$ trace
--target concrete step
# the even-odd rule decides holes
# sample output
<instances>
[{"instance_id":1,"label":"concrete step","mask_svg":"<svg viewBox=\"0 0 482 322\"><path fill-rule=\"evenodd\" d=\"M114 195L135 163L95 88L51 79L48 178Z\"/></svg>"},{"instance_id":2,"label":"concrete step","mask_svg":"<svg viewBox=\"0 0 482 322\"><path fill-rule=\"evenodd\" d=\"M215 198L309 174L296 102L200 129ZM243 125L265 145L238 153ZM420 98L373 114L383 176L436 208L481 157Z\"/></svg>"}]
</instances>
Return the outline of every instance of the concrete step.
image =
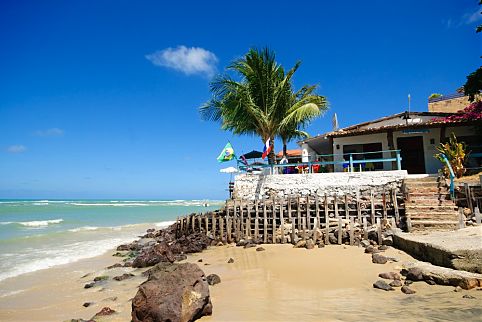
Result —
<instances>
[{"instance_id":1,"label":"concrete step","mask_svg":"<svg viewBox=\"0 0 482 322\"><path fill-rule=\"evenodd\" d=\"M453 211L457 211L458 208L454 205L440 205L442 206L434 205L423 205L417 204L405 203L405 208L407 212L414 211L425 211L436 212Z\"/></svg>"},{"instance_id":2,"label":"concrete step","mask_svg":"<svg viewBox=\"0 0 482 322\"><path fill-rule=\"evenodd\" d=\"M458 227L458 222L453 220L447 221L425 220L413 220L411 221L412 231L437 230L456 230Z\"/></svg>"},{"instance_id":3,"label":"concrete step","mask_svg":"<svg viewBox=\"0 0 482 322\"><path fill-rule=\"evenodd\" d=\"M442 182L413 182L407 183L406 181L405 185L410 188L411 187L431 187L444 186L446 185Z\"/></svg>"},{"instance_id":4,"label":"concrete step","mask_svg":"<svg viewBox=\"0 0 482 322\"><path fill-rule=\"evenodd\" d=\"M428 198L432 199L435 198L445 200L450 200L450 192L440 191L442 192L435 192L429 191L425 192L421 191L422 192L411 192L410 191L409 196L411 199L424 198Z\"/></svg>"},{"instance_id":5,"label":"concrete step","mask_svg":"<svg viewBox=\"0 0 482 322\"><path fill-rule=\"evenodd\" d=\"M444 221L458 221L458 217L456 213L444 213L439 215L435 215L430 213L426 214L420 213L418 214L411 214L407 215L412 221L415 220L423 220Z\"/></svg>"},{"instance_id":6,"label":"concrete step","mask_svg":"<svg viewBox=\"0 0 482 322\"><path fill-rule=\"evenodd\" d=\"M409 194L413 194L424 193L429 194L427 193L437 194L441 193L442 194L449 193L449 191L447 187L422 187L414 188L412 187L407 190Z\"/></svg>"},{"instance_id":7,"label":"concrete step","mask_svg":"<svg viewBox=\"0 0 482 322\"><path fill-rule=\"evenodd\" d=\"M425 177L423 178L405 178L404 181L406 183L413 183L430 182L437 182L442 181L440 177Z\"/></svg>"},{"instance_id":8,"label":"concrete step","mask_svg":"<svg viewBox=\"0 0 482 322\"><path fill-rule=\"evenodd\" d=\"M420 206L439 207L455 207L455 205L452 201L448 200L428 199L411 199L405 203L407 204L405 205L411 205L409 206L416 205Z\"/></svg>"}]
</instances>

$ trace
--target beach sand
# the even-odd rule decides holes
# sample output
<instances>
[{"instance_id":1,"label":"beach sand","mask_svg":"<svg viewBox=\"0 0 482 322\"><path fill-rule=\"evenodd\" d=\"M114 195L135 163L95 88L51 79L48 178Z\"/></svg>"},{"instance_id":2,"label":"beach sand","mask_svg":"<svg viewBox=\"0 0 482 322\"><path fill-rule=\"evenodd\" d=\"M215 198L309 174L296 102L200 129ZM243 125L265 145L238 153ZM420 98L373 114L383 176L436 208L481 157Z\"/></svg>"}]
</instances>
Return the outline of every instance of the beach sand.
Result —
<instances>
[{"instance_id":1,"label":"beach sand","mask_svg":"<svg viewBox=\"0 0 482 322\"><path fill-rule=\"evenodd\" d=\"M219 247L212 247L202 253L190 255L186 261L197 263L206 274L216 273L221 277L222 283L210 287L213 306L213 316L203 317L201 321L386 321L406 320L413 321L448 321L452 320L481 321L482 311L480 304L482 300L482 291L475 290L455 292L453 287L431 286L423 282L412 284L411 288L418 292L414 295L405 295L399 290L389 292L373 289L372 284L378 279L377 274L400 268L403 262L414 260L403 252L390 248L385 255L399 258L400 262L381 265L371 263L371 256L363 253L363 248L344 246L330 246L320 249L296 249L289 245L262 245L267 250L258 252L253 248L245 249L230 245ZM131 304L130 300L136 294L138 285L145 279L141 274L145 269L120 268L103 270L108 266L120 261L119 257L113 257L111 252L101 256L24 275L0 282L3 295L0 299L0 321L61 321L73 318L89 318L106 306L116 310L116 314L103 320L108 321L130 321ZM131 271L137 277L119 282L110 279L103 285L88 289L82 287L98 275L116 276ZM90 307L84 308L83 302L95 302ZM467 294L472 295L475 299L462 298ZM236 261L231 264L226 263L231 257Z\"/></svg>"}]
</instances>

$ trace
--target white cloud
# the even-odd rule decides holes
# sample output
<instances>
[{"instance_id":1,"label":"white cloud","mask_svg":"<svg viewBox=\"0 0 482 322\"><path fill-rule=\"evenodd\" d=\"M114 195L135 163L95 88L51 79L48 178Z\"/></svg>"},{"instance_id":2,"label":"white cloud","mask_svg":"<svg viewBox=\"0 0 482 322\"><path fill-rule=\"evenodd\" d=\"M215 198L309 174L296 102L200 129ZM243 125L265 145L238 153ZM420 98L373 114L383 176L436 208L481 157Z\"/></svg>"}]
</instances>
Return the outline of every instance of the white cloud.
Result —
<instances>
[{"instance_id":1,"label":"white cloud","mask_svg":"<svg viewBox=\"0 0 482 322\"><path fill-rule=\"evenodd\" d=\"M23 145L12 145L7 148L7 152L12 153L22 153L26 151L28 149Z\"/></svg>"},{"instance_id":2,"label":"white cloud","mask_svg":"<svg viewBox=\"0 0 482 322\"><path fill-rule=\"evenodd\" d=\"M477 8L477 10L473 11L474 12L464 14L464 15L462 18L463 23L467 24L471 24L482 20L482 18L481 9Z\"/></svg>"},{"instance_id":3,"label":"white cloud","mask_svg":"<svg viewBox=\"0 0 482 322\"><path fill-rule=\"evenodd\" d=\"M211 78L216 72L216 66L218 59L215 54L205 49L198 47L194 47L188 48L184 46L179 46L175 49L170 47L144 56L155 65L174 69L175 70L180 71L188 75L197 74L201 74Z\"/></svg>"},{"instance_id":4,"label":"white cloud","mask_svg":"<svg viewBox=\"0 0 482 322\"><path fill-rule=\"evenodd\" d=\"M49 128L51 129L43 130L39 130L34 133L37 136L45 137L56 136L61 136L65 133L64 132L62 129L56 128Z\"/></svg>"}]
</instances>

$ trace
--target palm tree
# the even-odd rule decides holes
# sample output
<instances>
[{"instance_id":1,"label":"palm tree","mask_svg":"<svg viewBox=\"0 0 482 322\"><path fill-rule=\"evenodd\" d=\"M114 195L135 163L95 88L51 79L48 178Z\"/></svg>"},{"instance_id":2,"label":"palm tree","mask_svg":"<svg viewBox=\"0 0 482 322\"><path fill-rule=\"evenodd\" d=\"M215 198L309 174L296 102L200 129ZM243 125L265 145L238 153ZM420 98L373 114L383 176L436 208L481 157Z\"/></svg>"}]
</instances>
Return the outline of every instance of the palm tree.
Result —
<instances>
[{"instance_id":1,"label":"palm tree","mask_svg":"<svg viewBox=\"0 0 482 322\"><path fill-rule=\"evenodd\" d=\"M269 138L272 148L268 158L270 164L274 164L274 138L280 135L281 131L288 134L288 129L297 129L320 114L326 106L326 98L313 94L314 88L305 86L295 94L292 89L292 76L300 66L300 62L296 63L294 67L285 73L283 67L276 62L274 53L267 48L261 50L251 49L244 57L233 62L227 69L234 72L240 77L239 82L228 75L217 76L211 83L210 87L213 97L199 108L201 116L204 120L220 121L222 129L231 131L235 134L249 134L259 136L264 144ZM290 138L289 134L286 139Z\"/></svg>"}]
</instances>

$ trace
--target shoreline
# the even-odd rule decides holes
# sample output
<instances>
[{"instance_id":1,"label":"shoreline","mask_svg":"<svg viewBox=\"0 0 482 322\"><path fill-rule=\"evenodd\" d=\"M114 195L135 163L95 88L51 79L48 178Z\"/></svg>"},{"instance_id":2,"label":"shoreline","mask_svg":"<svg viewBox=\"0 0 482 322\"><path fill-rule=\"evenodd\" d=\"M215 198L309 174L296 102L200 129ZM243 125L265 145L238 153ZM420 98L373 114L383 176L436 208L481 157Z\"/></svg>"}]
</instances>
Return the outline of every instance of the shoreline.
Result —
<instances>
[{"instance_id":1,"label":"shoreline","mask_svg":"<svg viewBox=\"0 0 482 322\"><path fill-rule=\"evenodd\" d=\"M198 264L205 274L218 274L221 278L221 283L210 287L214 315L202 317L200 321L278 321L298 319L305 321L333 321L337 320L354 321L365 319L391 320L400 318L419 319L422 311L426 320L447 318L474 321L482 314L482 309L476 306L482 299L482 292L474 290L455 292L453 287L417 283L413 287L418 293L414 295L406 295L400 292L385 292L372 287L379 273L402 269L405 262L417 261L404 252L391 247L383 254L399 258L400 262L381 265L372 263L370 254L365 254L363 247L339 245L332 245L311 250L296 248L288 244L263 244L264 251L259 252L252 248L243 248L231 244L222 246L211 246L199 253L189 254L180 263L188 262ZM117 250L113 249L102 255L23 275L3 282L5 289L14 292L19 289L26 290L0 297L0 321L62 321L77 318L88 319L105 307L115 310L115 314L104 317L102 321L128 321L131 317L131 300L136 294L138 285L147 279L141 273L150 268L119 267L110 269L106 268L122 260L118 257L112 256ZM83 287L97 276L109 276L108 280L88 289ZM119 275L132 273L136 276L120 281L115 281L111 278ZM94 302L88 308L81 305L87 302ZM226 263L229 258L235 259L233 264ZM476 299L462 298L468 294ZM380 303L384 303L384 309L380 312ZM425 310L427 306L434 309L429 312ZM412 307L406 311L407 303Z\"/></svg>"}]
</instances>

